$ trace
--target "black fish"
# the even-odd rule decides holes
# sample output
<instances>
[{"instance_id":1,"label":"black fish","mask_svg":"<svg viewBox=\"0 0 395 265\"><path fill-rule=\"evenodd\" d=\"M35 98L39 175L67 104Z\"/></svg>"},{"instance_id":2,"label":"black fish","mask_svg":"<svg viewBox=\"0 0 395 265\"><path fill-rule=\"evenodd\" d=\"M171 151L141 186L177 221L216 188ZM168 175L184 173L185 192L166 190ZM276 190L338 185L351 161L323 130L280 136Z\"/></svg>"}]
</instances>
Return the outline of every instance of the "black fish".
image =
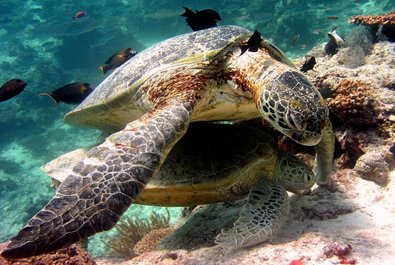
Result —
<instances>
[{"instance_id":1,"label":"black fish","mask_svg":"<svg viewBox=\"0 0 395 265\"><path fill-rule=\"evenodd\" d=\"M260 33L256 30L255 30L251 37L248 39L247 44L243 45L240 47L241 51L241 53L240 55L244 54L247 50L251 52L257 52L263 39L262 38Z\"/></svg>"},{"instance_id":2,"label":"black fish","mask_svg":"<svg viewBox=\"0 0 395 265\"><path fill-rule=\"evenodd\" d=\"M5 101L19 94L23 91L27 84L22 80L20 79L11 79L2 85L0 89L0 102Z\"/></svg>"},{"instance_id":3,"label":"black fish","mask_svg":"<svg viewBox=\"0 0 395 265\"><path fill-rule=\"evenodd\" d=\"M309 57L311 58L306 59L306 60L301 67L300 70L301 71L305 73L310 70L312 70L316 63L315 57L313 56Z\"/></svg>"},{"instance_id":4,"label":"black fish","mask_svg":"<svg viewBox=\"0 0 395 265\"><path fill-rule=\"evenodd\" d=\"M130 48L123 48L114 54L101 66L99 68L103 73L104 74L108 71L112 69L114 69L120 66L128 60L137 54L137 52Z\"/></svg>"},{"instance_id":5,"label":"black fish","mask_svg":"<svg viewBox=\"0 0 395 265\"><path fill-rule=\"evenodd\" d=\"M337 53L339 47L345 43L345 40L340 36L336 33L336 29L335 27L332 31L327 33L328 34L329 40L324 49L327 54L329 55L333 55Z\"/></svg>"},{"instance_id":6,"label":"black fish","mask_svg":"<svg viewBox=\"0 0 395 265\"><path fill-rule=\"evenodd\" d=\"M219 14L215 11L211 9L207 9L200 11L196 10L196 14L190 9L186 7L182 7L186 10L185 11L181 16L182 16L186 17L186 21L193 31L196 31L213 27L217 26L216 22L221 21L221 18Z\"/></svg>"},{"instance_id":7,"label":"black fish","mask_svg":"<svg viewBox=\"0 0 395 265\"><path fill-rule=\"evenodd\" d=\"M61 87L49 93L41 93L38 95L43 96L49 96L57 105L60 101L61 102L68 104L80 104L93 90L88 83L81 83L75 82L77 83L72 83Z\"/></svg>"}]
</instances>

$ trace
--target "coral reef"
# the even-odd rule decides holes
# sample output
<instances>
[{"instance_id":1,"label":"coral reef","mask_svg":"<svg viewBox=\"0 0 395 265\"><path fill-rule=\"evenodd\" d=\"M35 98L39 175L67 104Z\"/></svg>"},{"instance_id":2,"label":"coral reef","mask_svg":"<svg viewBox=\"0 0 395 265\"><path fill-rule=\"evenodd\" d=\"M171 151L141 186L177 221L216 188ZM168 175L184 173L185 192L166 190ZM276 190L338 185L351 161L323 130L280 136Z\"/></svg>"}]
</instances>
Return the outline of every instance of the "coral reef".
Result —
<instances>
[{"instance_id":1,"label":"coral reef","mask_svg":"<svg viewBox=\"0 0 395 265\"><path fill-rule=\"evenodd\" d=\"M356 126L373 126L377 122L375 118L372 106L372 100L370 96L372 90L368 86L361 81L357 80L342 79L333 89L333 94L328 99L327 103L330 110L342 123L347 123L347 125Z\"/></svg>"},{"instance_id":2,"label":"coral reef","mask_svg":"<svg viewBox=\"0 0 395 265\"><path fill-rule=\"evenodd\" d=\"M381 185L388 183L388 176L393 167L390 156L378 156L377 151L388 154L393 142L395 142L395 125L394 121L395 105L395 91L392 85L395 81L395 70L393 66L395 62L395 44L388 42L380 42L372 45L366 38L367 32L357 28L347 40L355 44L341 49L334 57L329 57L323 53L323 46L318 46L308 54L316 57L317 63L313 71L307 73L327 101L330 111L331 118L335 131L337 146L335 154L336 160L335 166L337 170L344 169L354 169L357 175L371 180ZM381 164L376 161L385 157ZM355 50L360 52L349 52Z\"/></svg>"},{"instance_id":3,"label":"coral reef","mask_svg":"<svg viewBox=\"0 0 395 265\"><path fill-rule=\"evenodd\" d=\"M348 21L352 23L365 25L371 28L373 34L376 36L377 40L384 40L395 41L395 11L388 13L374 16L366 15L352 16Z\"/></svg>"},{"instance_id":4,"label":"coral reef","mask_svg":"<svg viewBox=\"0 0 395 265\"><path fill-rule=\"evenodd\" d=\"M170 227L166 227L168 228L157 228L151 231L143 237L140 241L136 243L133 249L136 254L139 255L150 251L155 250L164 237L168 235L174 231L174 228Z\"/></svg>"},{"instance_id":5,"label":"coral reef","mask_svg":"<svg viewBox=\"0 0 395 265\"><path fill-rule=\"evenodd\" d=\"M106 239L105 244L111 251L109 255L130 259L140 254L154 249L161 239L166 235L171 232L170 228L170 214L167 210L167 216L162 216L153 211L149 219L150 220L134 219L128 217L118 223L115 228L116 232L115 236Z\"/></svg>"},{"instance_id":6,"label":"coral reef","mask_svg":"<svg viewBox=\"0 0 395 265\"><path fill-rule=\"evenodd\" d=\"M395 70L392 66L395 61L395 54L394 52L395 44L387 42L380 42L373 45L370 52L360 60L364 60L364 64L357 67L347 67L347 64L341 63L349 58L346 51L350 48L341 49L335 56L329 58L322 54L322 47L318 47L312 50L310 54L316 57L317 63L314 70L307 73L326 99L328 97L328 104L334 117L334 122L336 126L340 126L344 128L350 125L360 129L360 126L375 126L379 135L385 138L392 138L394 134L394 121L391 120L395 111L394 103L395 101L395 94L391 84L395 81Z\"/></svg>"},{"instance_id":7,"label":"coral reef","mask_svg":"<svg viewBox=\"0 0 395 265\"><path fill-rule=\"evenodd\" d=\"M390 24L395 25L395 11L393 12L387 13L385 14L372 16L370 15L362 15L354 16L349 19L349 22L358 24L371 25L383 25Z\"/></svg>"},{"instance_id":8,"label":"coral reef","mask_svg":"<svg viewBox=\"0 0 395 265\"><path fill-rule=\"evenodd\" d=\"M392 118L395 111L395 90L391 87L395 79L395 71L393 67L395 60L395 44L388 42L381 42L371 45L367 42L361 41L355 41L362 51L358 60L364 64L358 66L354 63L343 63L348 60L357 60L349 57L348 50L357 48L348 47L341 49L338 54L330 58L322 54L320 46L310 52L317 57L316 71L310 71L308 74L326 99L331 113L331 118L335 129L336 139L338 143L336 169L352 168L357 175L383 185L388 183L388 176L393 167L393 157L389 151L395 139L395 126ZM354 33L356 39L364 39L365 37ZM361 35L364 31L357 30Z\"/></svg>"},{"instance_id":9,"label":"coral reef","mask_svg":"<svg viewBox=\"0 0 395 265\"><path fill-rule=\"evenodd\" d=\"M0 265L24 265L28 264L33 265L61 265L65 264L70 265L95 265L97 264L90 256L88 252L77 245L72 245L72 246L47 254L45 254L28 258L13 260L6 260L0 256ZM2 243L0 246L0 252L5 248L6 244Z\"/></svg>"}]
</instances>

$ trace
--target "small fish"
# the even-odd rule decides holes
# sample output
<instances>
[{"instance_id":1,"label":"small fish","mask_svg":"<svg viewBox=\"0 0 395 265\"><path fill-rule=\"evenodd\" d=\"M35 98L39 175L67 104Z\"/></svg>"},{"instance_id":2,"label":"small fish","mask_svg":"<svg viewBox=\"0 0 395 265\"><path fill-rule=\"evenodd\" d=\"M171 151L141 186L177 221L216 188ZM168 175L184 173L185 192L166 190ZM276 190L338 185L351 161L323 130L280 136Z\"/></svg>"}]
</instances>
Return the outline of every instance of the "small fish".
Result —
<instances>
[{"instance_id":1,"label":"small fish","mask_svg":"<svg viewBox=\"0 0 395 265\"><path fill-rule=\"evenodd\" d=\"M116 68L120 66L131 58L137 54L138 53L134 50L130 48L123 48L114 54L101 66L99 68L102 72L104 74L108 71Z\"/></svg>"},{"instance_id":2,"label":"small fish","mask_svg":"<svg viewBox=\"0 0 395 265\"><path fill-rule=\"evenodd\" d=\"M236 16L235 20L243 21L244 20L248 20L251 18L249 16L245 15L237 17Z\"/></svg>"},{"instance_id":3,"label":"small fish","mask_svg":"<svg viewBox=\"0 0 395 265\"><path fill-rule=\"evenodd\" d=\"M291 47L295 47L294 46L296 43L300 38L300 34L295 35L292 39L291 46Z\"/></svg>"},{"instance_id":4,"label":"small fish","mask_svg":"<svg viewBox=\"0 0 395 265\"><path fill-rule=\"evenodd\" d=\"M322 33L322 29L314 29L312 32L313 34L318 35Z\"/></svg>"},{"instance_id":5,"label":"small fish","mask_svg":"<svg viewBox=\"0 0 395 265\"><path fill-rule=\"evenodd\" d=\"M327 16L327 19L334 20L340 19L336 16Z\"/></svg>"},{"instance_id":6,"label":"small fish","mask_svg":"<svg viewBox=\"0 0 395 265\"><path fill-rule=\"evenodd\" d=\"M87 13L83 11L78 11L78 13L77 11L73 17L73 21L74 20L78 18L85 17L83 16L87 15Z\"/></svg>"},{"instance_id":7,"label":"small fish","mask_svg":"<svg viewBox=\"0 0 395 265\"><path fill-rule=\"evenodd\" d=\"M219 14L215 11L211 9L205 9L201 11L196 10L196 14L190 9L186 7L182 7L186 10L185 11L184 13L180 15L186 17L186 21L193 31L195 31L209 28L217 26L216 22L221 21L221 18Z\"/></svg>"},{"instance_id":8,"label":"small fish","mask_svg":"<svg viewBox=\"0 0 395 265\"><path fill-rule=\"evenodd\" d=\"M61 87L52 91L53 92L47 93L41 93L38 95L43 96L49 96L57 105L60 101L61 102L68 104L80 104L93 90L88 83L83 83L75 82L77 83L72 83Z\"/></svg>"},{"instance_id":9,"label":"small fish","mask_svg":"<svg viewBox=\"0 0 395 265\"><path fill-rule=\"evenodd\" d=\"M259 48L262 41L262 38L260 33L256 30L255 30L251 37L248 40L246 44L241 46L240 49L241 49L241 53L240 55L244 54L247 50L251 52L255 52L258 51Z\"/></svg>"},{"instance_id":10,"label":"small fish","mask_svg":"<svg viewBox=\"0 0 395 265\"><path fill-rule=\"evenodd\" d=\"M24 81L20 79L11 79L2 85L0 89L0 102L2 102L12 98L13 97L19 94L23 91L27 84Z\"/></svg>"},{"instance_id":11,"label":"small fish","mask_svg":"<svg viewBox=\"0 0 395 265\"><path fill-rule=\"evenodd\" d=\"M327 33L329 38L329 40L324 49L327 54L329 55L333 55L337 53L339 47L345 43L345 40L340 36L336 33L336 26L332 31Z\"/></svg>"},{"instance_id":12,"label":"small fish","mask_svg":"<svg viewBox=\"0 0 395 265\"><path fill-rule=\"evenodd\" d=\"M311 58L306 59L302 66L301 65L300 71L304 72L305 73L310 70L312 70L316 63L315 57L313 56L309 57Z\"/></svg>"}]
</instances>

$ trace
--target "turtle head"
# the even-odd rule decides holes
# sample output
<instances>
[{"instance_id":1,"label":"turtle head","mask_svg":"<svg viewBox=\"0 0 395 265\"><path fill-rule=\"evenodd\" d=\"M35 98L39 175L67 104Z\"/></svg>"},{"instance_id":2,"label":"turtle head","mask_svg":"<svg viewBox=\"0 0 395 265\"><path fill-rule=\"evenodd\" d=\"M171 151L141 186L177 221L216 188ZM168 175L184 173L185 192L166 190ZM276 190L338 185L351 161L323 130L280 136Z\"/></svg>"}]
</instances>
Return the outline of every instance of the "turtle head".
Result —
<instances>
[{"instance_id":1,"label":"turtle head","mask_svg":"<svg viewBox=\"0 0 395 265\"><path fill-rule=\"evenodd\" d=\"M265 87L257 98L257 105L264 118L268 121L278 130L295 141L303 145L312 146L320 142L323 128L327 125L329 112L322 97L318 91L303 74L294 70L287 70L273 78L271 82L267 83Z\"/></svg>"},{"instance_id":2,"label":"turtle head","mask_svg":"<svg viewBox=\"0 0 395 265\"><path fill-rule=\"evenodd\" d=\"M277 166L276 176L278 177L278 181L283 185L285 189L291 192L299 194L306 190L308 190L313 186L316 181L316 176L310 168L302 161L296 157L290 154L284 152L280 152L279 159Z\"/></svg>"}]
</instances>

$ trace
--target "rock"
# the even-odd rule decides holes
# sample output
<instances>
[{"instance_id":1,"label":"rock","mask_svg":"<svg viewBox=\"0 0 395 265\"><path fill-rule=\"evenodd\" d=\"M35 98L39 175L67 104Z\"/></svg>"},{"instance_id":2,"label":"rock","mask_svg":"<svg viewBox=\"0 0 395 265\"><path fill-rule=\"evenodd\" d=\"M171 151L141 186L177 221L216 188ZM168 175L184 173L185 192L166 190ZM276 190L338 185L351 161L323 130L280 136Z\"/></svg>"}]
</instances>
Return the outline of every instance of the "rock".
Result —
<instances>
[{"instance_id":1,"label":"rock","mask_svg":"<svg viewBox=\"0 0 395 265\"><path fill-rule=\"evenodd\" d=\"M80 264L89 265L95 265L97 264L90 256L88 252L77 245L72 245L72 246L65 248L59 250L51 253L27 258L12 260L7 260L0 256L0 265L53 265L59 264L76 265L82 265ZM7 243L0 243L0 253L6 247Z\"/></svg>"},{"instance_id":2,"label":"rock","mask_svg":"<svg viewBox=\"0 0 395 265\"><path fill-rule=\"evenodd\" d=\"M394 165L394 160L392 155L389 151L384 148L380 148L382 149L375 150L367 153L361 156L357 161L354 169L357 173L361 177L365 179L373 181L378 184L384 186L388 183L389 179L389 174Z\"/></svg>"}]
</instances>

